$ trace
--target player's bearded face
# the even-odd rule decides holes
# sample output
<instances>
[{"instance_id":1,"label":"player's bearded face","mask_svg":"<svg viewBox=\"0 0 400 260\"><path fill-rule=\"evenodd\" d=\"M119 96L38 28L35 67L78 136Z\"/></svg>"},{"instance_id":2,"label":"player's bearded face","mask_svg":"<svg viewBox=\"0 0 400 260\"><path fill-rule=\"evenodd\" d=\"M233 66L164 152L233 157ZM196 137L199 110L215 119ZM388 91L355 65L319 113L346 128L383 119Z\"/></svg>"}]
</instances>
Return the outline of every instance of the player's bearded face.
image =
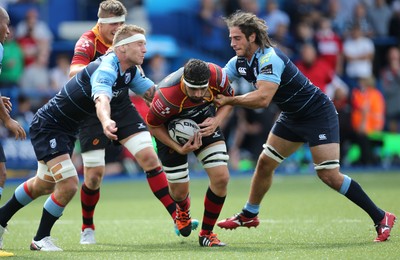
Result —
<instances>
[{"instance_id":1,"label":"player's bearded face","mask_svg":"<svg viewBox=\"0 0 400 260\"><path fill-rule=\"evenodd\" d=\"M203 97L204 97L207 91L207 88L190 88L186 86L186 90L188 98L194 103L200 103L203 101Z\"/></svg>"}]
</instances>

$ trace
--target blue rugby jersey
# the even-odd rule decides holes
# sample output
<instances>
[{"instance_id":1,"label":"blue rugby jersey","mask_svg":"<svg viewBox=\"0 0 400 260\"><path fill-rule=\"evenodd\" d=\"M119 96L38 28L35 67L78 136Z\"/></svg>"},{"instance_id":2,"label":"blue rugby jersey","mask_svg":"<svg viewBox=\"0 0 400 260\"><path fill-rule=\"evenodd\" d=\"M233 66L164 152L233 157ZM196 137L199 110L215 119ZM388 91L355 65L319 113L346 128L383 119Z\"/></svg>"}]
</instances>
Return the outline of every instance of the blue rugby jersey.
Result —
<instances>
[{"instance_id":1,"label":"blue rugby jersey","mask_svg":"<svg viewBox=\"0 0 400 260\"><path fill-rule=\"evenodd\" d=\"M139 95L143 95L148 89L154 85L154 82L144 76L135 65L123 72L120 68L119 60L114 52L111 52L90 63L81 71L68 81L56 96L51 99L41 108L37 111L37 115L42 118L49 120L71 131L77 131L80 122L89 116L96 116L96 112L94 99L99 93L108 95L111 99L111 107L112 113L132 104L129 99L123 99L124 95L129 95L129 89Z\"/></svg>"},{"instance_id":2,"label":"blue rugby jersey","mask_svg":"<svg viewBox=\"0 0 400 260\"><path fill-rule=\"evenodd\" d=\"M279 87L272 100L281 110L285 114L293 116L306 116L311 114L327 101L329 101L328 97L306 77L304 76L288 57L277 48L270 47L263 49L258 49L253 56L250 63L243 57L234 57L228 62L224 68L230 81L234 81L241 77L245 78L248 82L252 83L255 88L257 80L262 80L277 83Z\"/></svg>"}]
</instances>

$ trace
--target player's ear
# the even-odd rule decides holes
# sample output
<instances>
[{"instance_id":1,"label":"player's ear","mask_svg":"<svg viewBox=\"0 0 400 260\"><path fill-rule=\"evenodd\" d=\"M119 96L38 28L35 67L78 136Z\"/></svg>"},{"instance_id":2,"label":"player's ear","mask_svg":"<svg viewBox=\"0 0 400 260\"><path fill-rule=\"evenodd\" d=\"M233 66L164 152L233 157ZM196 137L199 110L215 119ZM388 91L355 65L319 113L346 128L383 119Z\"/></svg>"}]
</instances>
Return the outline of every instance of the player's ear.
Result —
<instances>
[{"instance_id":1,"label":"player's ear","mask_svg":"<svg viewBox=\"0 0 400 260\"><path fill-rule=\"evenodd\" d=\"M252 33L249 37L249 42L251 43L255 42L256 38L256 33Z\"/></svg>"}]
</instances>

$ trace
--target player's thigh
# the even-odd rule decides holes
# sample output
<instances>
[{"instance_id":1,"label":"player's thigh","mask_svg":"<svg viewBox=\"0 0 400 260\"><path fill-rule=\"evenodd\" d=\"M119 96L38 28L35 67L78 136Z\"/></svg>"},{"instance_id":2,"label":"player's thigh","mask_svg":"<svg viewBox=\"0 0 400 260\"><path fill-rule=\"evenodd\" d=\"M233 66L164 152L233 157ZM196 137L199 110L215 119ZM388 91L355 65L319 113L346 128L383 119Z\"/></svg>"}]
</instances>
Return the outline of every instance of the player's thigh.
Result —
<instances>
[{"instance_id":1,"label":"player's thigh","mask_svg":"<svg viewBox=\"0 0 400 260\"><path fill-rule=\"evenodd\" d=\"M282 156L286 158L292 154L304 144L303 142L294 142L278 136L271 132L268 137L266 144L272 147Z\"/></svg>"},{"instance_id":2,"label":"player's thigh","mask_svg":"<svg viewBox=\"0 0 400 260\"><path fill-rule=\"evenodd\" d=\"M313 161L315 164L319 164L325 161L336 160L340 159L339 158L339 144L337 143L331 143L327 144L324 144L316 146L310 147L310 150L312 155Z\"/></svg>"}]
</instances>

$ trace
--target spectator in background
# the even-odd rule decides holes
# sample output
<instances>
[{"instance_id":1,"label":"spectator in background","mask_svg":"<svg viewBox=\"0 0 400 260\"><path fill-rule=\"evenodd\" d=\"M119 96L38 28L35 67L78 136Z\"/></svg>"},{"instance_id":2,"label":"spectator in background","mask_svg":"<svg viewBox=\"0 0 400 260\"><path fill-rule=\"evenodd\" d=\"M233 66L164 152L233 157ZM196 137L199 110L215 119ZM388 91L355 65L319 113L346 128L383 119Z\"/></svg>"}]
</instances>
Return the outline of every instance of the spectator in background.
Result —
<instances>
[{"instance_id":1,"label":"spectator in background","mask_svg":"<svg viewBox=\"0 0 400 260\"><path fill-rule=\"evenodd\" d=\"M301 22L297 24L296 24L294 40L295 40L294 51L294 55L291 59L296 60L299 58L299 54L303 45L304 44L308 43L309 44L315 44L315 33L313 28L311 24L307 22Z\"/></svg>"},{"instance_id":2,"label":"spectator in background","mask_svg":"<svg viewBox=\"0 0 400 260\"><path fill-rule=\"evenodd\" d=\"M343 71L343 42L341 38L338 34L333 31L331 20L328 18L322 17L319 21L317 29L315 35L315 39L318 53L320 58L324 60L330 65L331 69L335 71L337 75L342 75Z\"/></svg>"},{"instance_id":3,"label":"spectator in background","mask_svg":"<svg viewBox=\"0 0 400 260\"><path fill-rule=\"evenodd\" d=\"M351 99L351 124L354 131L354 142L359 144L361 152L361 156L358 162L362 165L373 165L378 162L373 153L372 143L369 138L369 135L375 132L379 132L383 130L385 121L385 101L383 96L380 91L375 88L375 80L371 77L367 78L361 78L357 87L352 90Z\"/></svg>"},{"instance_id":4,"label":"spectator in background","mask_svg":"<svg viewBox=\"0 0 400 260\"><path fill-rule=\"evenodd\" d=\"M350 37L346 38L344 42L344 57L346 62L346 66L345 71L348 82L350 88L354 87L357 83L358 78L369 78L373 76L373 60L375 51L375 47L373 41L369 38L366 37L361 29L360 24L356 23L352 26Z\"/></svg>"},{"instance_id":5,"label":"spectator in background","mask_svg":"<svg viewBox=\"0 0 400 260\"><path fill-rule=\"evenodd\" d=\"M394 47L389 48L387 55L387 61L388 63L386 67L382 69L381 74L381 81L383 93L385 98L386 106L386 122L388 131L396 133L400 132L400 104L399 106L400 98L400 51L398 47Z\"/></svg>"},{"instance_id":6,"label":"spectator in background","mask_svg":"<svg viewBox=\"0 0 400 260\"><path fill-rule=\"evenodd\" d=\"M290 18L287 13L280 9L277 0L268 0L266 6L266 15L262 18L267 21L266 22L268 25L268 33L273 36L277 33L278 27L282 25L287 27L287 29L290 25Z\"/></svg>"},{"instance_id":7,"label":"spectator in background","mask_svg":"<svg viewBox=\"0 0 400 260\"><path fill-rule=\"evenodd\" d=\"M301 48L300 56L299 60L294 63L299 69L312 83L318 87L326 94L326 85L331 82L335 74L334 70L330 66L327 62L319 57L316 48L310 43L305 43Z\"/></svg>"},{"instance_id":8,"label":"spectator in background","mask_svg":"<svg viewBox=\"0 0 400 260\"><path fill-rule=\"evenodd\" d=\"M9 88L13 88L19 86L19 81L23 73L24 65L24 61L23 52L20 46L16 41L14 37L13 29L10 26L10 33L3 46L5 50L2 63L2 68L0 80L0 89Z\"/></svg>"},{"instance_id":9,"label":"spectator in background","mask_svg":"<svg viewBox=\"0 0 400 260\"><path fill-rule=\"evenodd\" d=\"M325 17L329 19L331 21L332 25L332 29L333 29L335 33L342 37L344 35L345 27L346 27L345 22L349 19L344 17L346 12L340 7L342 7L340 1L334 0L329 0L328 6Z\"/></svg>"},{"instance_id":10,"label":"spectator in background","mask_svg":"<svg viewBox=\"0 0 400 260\"><path fill-rule=\"evenodd\" d=\"M30 100L31 99L24 95L19 95L18 98L18 110L15 116L16 121L18 121L25 131L25 132L29 132L29 126L32 121L34 114L32 110L32 105Z\"/></svg>"},{"instance_id":11,"label":"spectator in background","mask_svg":"<svg viewBox=\"0 0 400 260\"><path fill-rule=\"evenodd\" d=\"M17 41L21 48L23 53L24 61L24 67L26 67L32 64L35 60L38 55L40 55L39 47L39 43L37 41L33 36L33 31L32 29L28 29L25 35L22 36L17 38Z\"/></svg>"},{"instance_id":12,"label":"spectator in background","mask_svg":"<svg viewBox=\"0 0 400 260\"><path fill-rule=\"evenodd\" d=\"M27 11L25 20L19 22L16 27L16 38L19 39L24 37L29 34L37 43L38 48L40 53L49 53L51 50L51 46L53 39L53 35L50 29L46 23L38 19L38 11L36 8L32 8Z\"/></svg>"},{"instance_id":13,"label":"spectator in background","mask_svg":"<svg viewBox=\"0 0 400 260\"><path fill-rule=\"evenodd\" d=\"M396 37L398 41L399 39L400 41L400 0L397 0L392 3L392 7L393 11L391 18L389 22L389 36Z\"/></svg>"},{"instance_id":14,"label":"spectator in background","mask_svg":"<svg viewBox=\"0 0 400 260\"><path fill-rule=\"evenodd\" d=\"M199 16L200 26L199 30L200 46L201 49L215 56L228 57L226 49L224 45L223 37L226 30L222 18L223 14L222 7L213 0L201 0L201 7L199 11Z\"/></svg>"},{"instance_id":15,"label":"spectator in background","mask_svg":"<svg viewBox=\"0 0 400 260\"><path fill-rule=\"evenodd\" d=\"M270 35L273 40L278 46L288 57L293 58L294 54L294 39L289 31L289 26L283 23L281 23L277 25L276 30L274 35Z\"/></svg>"},{"instance_id":16,"label":"spectator in background","mask_svg":"<svg viewBox=\"0 0 400 260\"><path fill-rule=\"evenodd\" d=\"M33 108L34 110L38 108L47 102L48 98L54 95L59 90L55 91L50 87L50 75L48 67L48 56L43 54L41 55L37 54L35 61L30 66L25 67L20 83L21 87L20 88L22 92L30 97L32 102Z\"/></svg>"},{"instance_id":17,"label":"spectator in background","mask_svg":"<svg viewBox=\"0 0 400 260\"><path fill-rule=\"evenodd\" d=\"M369 18L367 14L367 8L365 4L363 2L359 1L354 7L353 12L349 19L346 22L346 26L344 34L346 38L348 34L351 34L354 27L356 25L358 26L363 34L364 35L369 38L373 37L375 34L375 30L374 32L373 27Z\"/></svg>"},{"instance_id":18,"label":"spectator in background","mask_svg":"<svg viewBox=\"0 0 400 260\"><path fill-rule=\"evenodd\" d=\"M388 36L389 23L393 13L389 6L386 2L386 0L374 0L374 4L370 5L367 9L367 13L370 20L371 25L374 32L374 36L377 37L384 37Z\"/></svg>"},{"instance_id":19,"label":"spectator in background","mask_svg":"<svg viewBox=\"0 0 400 260\"><path fill-rule=\"evenodd\" d=\"M254 13L252 14L260 15L261 10L259 5L258 0L238 0L240 9L247 12Z\"/></svg>"},{"instance_id":20,"label":"spectator in background","mask_svg":"<svg viewBox=\"0 0 400 260\"><path fill-rule=\"evenodd\" d=\"M50 81L51 89L56 92L60 90L63 86L69 79L69 73L70 63L71 57L67 54L58 54L56 57L56 66L51 69L50 70Z\"/></svg>"},{"instance_id":21,"label":"spectator in background","mask_svg":"<svg viewBox=\"0 0 400 260\"><path fill-rule=\"evenodd\" d=\"M170 65L168 61L162 54L158 53L149 59L149 60L145 70L146 71L146 75L156 83L160 82L163 79L170 73Z\"/></svg>"}]
</instances>

